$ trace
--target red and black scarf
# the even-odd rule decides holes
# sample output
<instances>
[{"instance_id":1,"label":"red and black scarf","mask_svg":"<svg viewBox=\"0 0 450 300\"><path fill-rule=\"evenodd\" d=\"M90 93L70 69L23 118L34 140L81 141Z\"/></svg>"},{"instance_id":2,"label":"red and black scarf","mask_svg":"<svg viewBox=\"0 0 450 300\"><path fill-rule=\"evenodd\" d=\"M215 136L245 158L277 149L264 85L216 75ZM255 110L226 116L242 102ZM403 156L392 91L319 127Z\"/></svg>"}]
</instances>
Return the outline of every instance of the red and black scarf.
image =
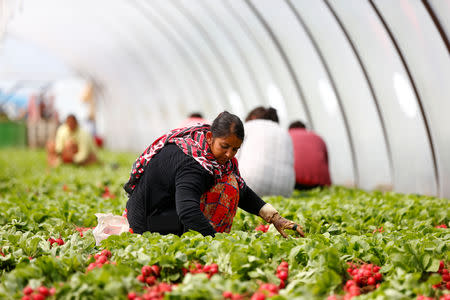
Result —
<instances>
[{"instance_id":1,"label":"red and black scarf","mask_svg":"<svg viewBox=\"0 0 450 300\"><path fill-rule=\"evenodd\" d=\"M132 167L129 180L124 186L125 190L130 196L137 184L151 158L163 148L167 144L174 143L187 155L192 157L205 169L216 178L216 182L220 180L223 176L234 174L238 182L240 188L243 188L244 182L239 173L237 159L233 158L224 165L219 164L214 157L206 140L206 134L210 129L211 126L207 124L203 124L195 126L175 129L155 140L136 160Z\"/></svg>"}]
</instances>

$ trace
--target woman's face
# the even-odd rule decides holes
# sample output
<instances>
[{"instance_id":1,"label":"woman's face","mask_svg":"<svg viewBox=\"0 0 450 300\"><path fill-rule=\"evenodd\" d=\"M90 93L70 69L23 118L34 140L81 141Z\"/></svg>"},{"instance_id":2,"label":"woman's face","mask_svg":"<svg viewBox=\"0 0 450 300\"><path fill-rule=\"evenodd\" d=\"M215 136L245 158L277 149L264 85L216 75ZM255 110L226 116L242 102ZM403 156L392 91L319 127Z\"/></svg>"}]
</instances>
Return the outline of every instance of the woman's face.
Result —
<instances>
[{"instance_id":1,"label":"woman's face","mask_svg":"<svg viewBox=\"0 0 450 300\"><path fill-rule=\"evenodd\" d=\"M226 137L218 137L214 138L212 135L212 132L207 132L206 137L212 153L218 162L219 164L223 165L235 156L240 147L242 143L242 140L236 136L237 135L232 134Z\"/></svg>"}]
</instances>

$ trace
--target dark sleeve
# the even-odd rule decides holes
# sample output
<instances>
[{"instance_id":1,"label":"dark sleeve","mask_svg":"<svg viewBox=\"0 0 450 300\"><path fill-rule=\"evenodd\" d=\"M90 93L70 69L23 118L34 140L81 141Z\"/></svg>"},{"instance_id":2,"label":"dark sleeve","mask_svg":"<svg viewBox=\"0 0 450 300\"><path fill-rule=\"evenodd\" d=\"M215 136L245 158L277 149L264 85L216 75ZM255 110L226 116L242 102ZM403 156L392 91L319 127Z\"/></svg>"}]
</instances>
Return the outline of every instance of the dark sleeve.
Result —
<instances>
[{"instance_id":1,"label":"dark sleeve","mask_svg":"<svg viewBox=\"0 0 450 300\"><path fill-rule=\"evenodd\" d=\"M200 209L200 201L201 195L209 188L209 175L206 170L202 170L200 165L192 159L192 163L181 167L177 172L175 179L175 187L176 185L175 196L176 210L181 222L184 224L186 230L194 230L205 236L209 235L214 236L216 232Z\"/></svg>"},{"instance_id":2,"label":"dark sleeve","mask_svg":"<svg viewBox=\"0 0 450 300\"><path fill-rule=\"evenodd\" d=\"M260 210L266 203L249 187L245 184L244 183L244 188L240 189L240 194L239 207L244 210L255 215L258 215Z\"/></svg>"},{"instance_id":3,"label":"dark sleeve","mask_svg":"<svg viewBox=\"0 0 450 300\"><path fill-rule=\"evenodd\" d=\"M148 231L147 225L146 212L146 205L149 194L148 189L150 185L151 181L151 172L148 170L144 172L140 182L136 186L135 190L131 194L126 204L128 222L134 233L142 234L143 232Z\"/></svg>"}]
</instances>

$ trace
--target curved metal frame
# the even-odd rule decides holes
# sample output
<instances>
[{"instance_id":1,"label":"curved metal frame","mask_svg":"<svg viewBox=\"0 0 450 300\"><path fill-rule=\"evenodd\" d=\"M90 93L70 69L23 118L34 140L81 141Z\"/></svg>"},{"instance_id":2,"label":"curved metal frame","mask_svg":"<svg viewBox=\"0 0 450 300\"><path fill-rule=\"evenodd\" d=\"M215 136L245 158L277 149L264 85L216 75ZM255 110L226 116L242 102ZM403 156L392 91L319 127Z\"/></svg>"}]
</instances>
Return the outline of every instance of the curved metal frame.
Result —
<instances>
[{"instance_id":1,"label":"curved metal frame","mask_svg":"<svg viewBox=\"0 0 450 300\"><path fill-rule=\"evenodd\" d=\"M305 31L313 46L320 59L323 66L334 91L337 101L339 105L339 110L341 114L347 135L349 143L351 154L353 166L352 166L354 177L356 187L359 185L359 176L358 161L356 158L355 148L353 140L354 138L349 127L348 120L345 111L343 107L342 100L338 89L337 89L335 81L330 71L330 67L324 57L322 52L310 30L300 15L289 0L285 0L286 3L295 16L297 20L302 27Z\"/></svg>"},{"instance_id":2,"label":"curved metal frame","mask_svg":"<svg viewBox=\"0 0 450 300\"><path fill-rule=\"evenodd\" d=\"M408 65L400 48L397 41L394 36L389 26L386 22L381 13L378 9L373 0L369 0L369 2L375 12L385 28L398 54L405 69L407 75L411 83L420 111L421 115L423 119L426 132L430 147L436 182L436 186L437 192L439 195L440 188L440 184L436 153L435 147L433 141L426 114L425 114L421 99L417 88Z\"/></svg>"},{"instance_id":3,"label":"curved metal frame","mask_svg":"<svg viewBox=\"0 0 450 300\"><path fill-rule=\"evenodd\" d=\"M369 88L376 110L382 129L383 135L387 150L388 156L389 165L390 173L392 179L394 178L393 161L391 147L389 140L387 136L387 132L385 123L376 94L375 94L373 85L369 78L368 73L357 50L344 25L328 2L328 0L323 0L323 1L330 11L339 25L347 40L352 49L355 56L359 64Z\"/></svg>"},{"instance_id":4,"label":"curved metal frame","mask_svg":"<svg viewBox=\"0 0 450 300\"><path fill-rule=\"evenodd\" d=\"M258 11L250 0L245 0L245 2L254 14L258 19L265 30L270 37L273 43L277 49L281 57L290 76L294 83L294 86L301 100L309 123L312 129L314 127L313 120L312 120L310 111L308 106L305 101L304 93L301 88L297 77L295 73L291 64L290 64L286 54L280 43L266 20L264 18Z\"/></svg>"}]
</instances>

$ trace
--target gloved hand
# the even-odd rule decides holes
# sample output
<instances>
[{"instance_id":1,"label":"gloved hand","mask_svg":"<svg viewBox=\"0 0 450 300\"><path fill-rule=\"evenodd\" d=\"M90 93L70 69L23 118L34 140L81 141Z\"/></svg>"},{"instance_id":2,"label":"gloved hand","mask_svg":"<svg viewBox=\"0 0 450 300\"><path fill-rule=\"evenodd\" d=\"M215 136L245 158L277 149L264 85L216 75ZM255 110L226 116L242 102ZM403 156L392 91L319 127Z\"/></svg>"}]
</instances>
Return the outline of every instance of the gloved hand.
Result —
<instances>
[{"instance_id":1,"label":"gloved hand","mask_svg":"<svg viewBox=\"0 0 450 300\"><path fill-rule=\"evenodd\" d=\"M273 216L272 221L272 223L282 236L286 238L288 237L287 234L283 231L286 229L291 229L298 232L300 236L304 237L304 234L300 225L296 224L295 223L280 216L278 212Z\"/></svg>"},{"instance_id":2,"label":"gloved hand","mask_svg":"<svg viewBox=\"0 0 450 300\"><path fill-rule=\"evenodd\" d=\"M274 207L269 204L265 204L260 210L259 215L267 222L273 224L282 236L286 238L288 237L284 230L287 229L291 229L298 232L300 236L304 237L304 233L301 226L295 223L280 216L278 212Z\"/></svg>"}]
</instances>

